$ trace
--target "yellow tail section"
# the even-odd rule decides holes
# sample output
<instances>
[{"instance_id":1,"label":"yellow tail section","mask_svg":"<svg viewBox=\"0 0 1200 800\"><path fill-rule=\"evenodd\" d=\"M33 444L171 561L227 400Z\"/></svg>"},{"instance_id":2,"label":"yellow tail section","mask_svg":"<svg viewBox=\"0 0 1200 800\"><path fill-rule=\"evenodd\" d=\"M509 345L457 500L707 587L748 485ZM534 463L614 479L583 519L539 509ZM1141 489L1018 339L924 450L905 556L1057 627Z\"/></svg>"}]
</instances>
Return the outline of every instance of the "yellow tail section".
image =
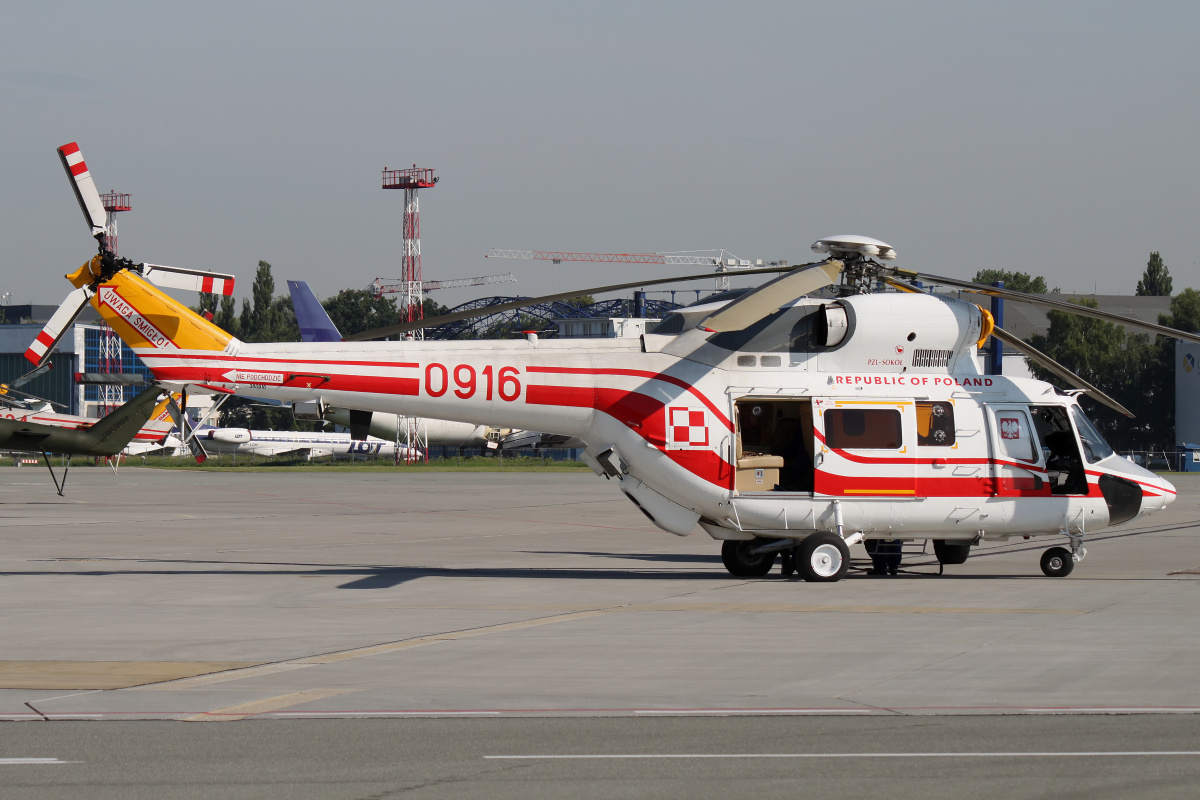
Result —
<instances>
[{"instance_id":1,"label":"yellow tail section","mask_svg":"<svg viewBox=\"0 0 1200 800\"><path fill-rule=\"evenodd\" d=\"M135 274L123 269L110 280L100 284L90 302L105 321L134 350L157 349L171 349L224 351L234 337ZM66 277L77 288L94 284L100 269L100 257L98 256Z\"/></svg>"},{"instance_id":2,"label":"yellow tail section","mask_svg":"<svg viewBox=\"0 0 1200 800\"><path fill-rule=\"evenodd\" d=\"M173 393L159 402L152 411L149 419L139 432L137 439L144 439L149 437L157 439L170 432L174 425L174 421L170 413L169 402L172 397L178 404L181 400L181 394Z\"/></svg>"}]
</instances>

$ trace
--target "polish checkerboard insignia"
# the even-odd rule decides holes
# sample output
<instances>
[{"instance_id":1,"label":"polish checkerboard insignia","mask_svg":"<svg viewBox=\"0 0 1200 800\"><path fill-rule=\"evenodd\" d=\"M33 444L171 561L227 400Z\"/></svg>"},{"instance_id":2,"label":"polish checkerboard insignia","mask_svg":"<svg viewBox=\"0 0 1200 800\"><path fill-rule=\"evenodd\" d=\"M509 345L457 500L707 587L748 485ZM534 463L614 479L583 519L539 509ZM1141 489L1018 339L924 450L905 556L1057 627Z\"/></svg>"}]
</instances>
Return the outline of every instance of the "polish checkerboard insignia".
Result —
<instances>
[{"instance_id":1,"label":"polish checkerboard insignia","mask_svg":"<svg viewBox=\"0 0 1200 800\"><path fill-rule=\"evenodd\" d=\"M683 407L668 407L668 449L707 449L710 445L706 411Z\"/></svg>"}]
</instances>

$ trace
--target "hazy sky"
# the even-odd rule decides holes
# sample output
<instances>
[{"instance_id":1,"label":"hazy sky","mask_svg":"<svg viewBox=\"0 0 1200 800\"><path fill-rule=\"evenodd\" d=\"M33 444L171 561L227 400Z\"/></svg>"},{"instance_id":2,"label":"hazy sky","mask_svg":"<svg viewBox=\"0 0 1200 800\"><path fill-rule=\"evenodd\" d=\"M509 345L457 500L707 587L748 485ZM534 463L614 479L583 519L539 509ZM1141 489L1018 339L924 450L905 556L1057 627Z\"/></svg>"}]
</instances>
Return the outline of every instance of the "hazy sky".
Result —
<instances>
[{"instance_id":1,"label":"hazy sky","mask_svg":"<svg viewBox=\"0 0 1200 800\"><path fill-rule=\"evenodd\" d=\"M1065 290L1132 293L1151 250L1161 251L1178 288L1200 285L1195 220L1200 190L1200 4L1193 2L934 2L234 3L8 2L0 6L0 114L4 128L0 176L4 254L0 288L18 302L58 302L70 286L61 278L94 252L54 148L77 139L101 188L132 193L134 210L121 216L121 253L140 260L234 272L246 297L259 258L272 262L279 292L288 278L308 279L319 296L400 274L402 193L380 189L380 169L414 164L436 168L442 182L421 195L424 276L430 280L514 271L521 282L498 287L500 293L538 294L664 273L647 265L567 264L483 259L492 247L618 252L724 248L743 258L809 260L812 240L839 232L875 236L895 246L902 266L968 278L982 267L1041 273ZM434 295L449 305L497 291L476 289Z\"/></svg>"}]
</instances>

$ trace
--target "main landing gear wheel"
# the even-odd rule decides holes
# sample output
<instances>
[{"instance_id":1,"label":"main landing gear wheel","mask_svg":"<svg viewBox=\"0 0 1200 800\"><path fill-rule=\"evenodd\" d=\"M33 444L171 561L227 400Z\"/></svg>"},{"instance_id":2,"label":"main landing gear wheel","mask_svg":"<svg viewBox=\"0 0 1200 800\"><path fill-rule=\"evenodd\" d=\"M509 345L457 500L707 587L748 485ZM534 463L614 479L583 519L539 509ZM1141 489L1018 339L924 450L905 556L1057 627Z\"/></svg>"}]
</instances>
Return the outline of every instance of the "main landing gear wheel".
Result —
<instances>
[{"instance_id":1,"label":"main landing gear wheel","mask_svg":"<svg viewBox=\"0 0 1200 800\"><path fill-rule=\"evenodd\" d=\"M1041 568L1044 574L1049 577L1065 577L1073 571L1074 561L1070 551L1061 547L1054 547L1045 551L1041 558Z\"/></svg>"},{"instance_id":2,"label":"main landing gear wheel","mask_svg":"<svg viewBox=\"0 0 1200 800\"><path fill-rule=\"evenodd\" d=\"M935 555L941 565L956 565L965 563L970 554L971 542L957 542L942 540L933 540L933 547Z\"/></svg>"},{"instance_id":3,"label":"main landing gear wheel","mask_svg":"<svg viewBox=\"0 0 1200 800\"><path fill-rule=\"evenodd\" d=\"M764 544L761 539L736 541L728 539L722 543L721 555L723 564L731 575L739 577L762 577L769 573L774 563L776 555L774 551L756 554L750 551Z\"/></svg>"},{"instance_id":4,"label":"main landing gear wheel","mask_svg":"<svg viewBox=\"0 0 1200 800\"><path fill-rule=\"evenodd\" d=\"M810 582L832 582L840 580L846 573L850 564L849 548L841 537L829 532L819 532L806 537L799 546L796 558L796 565L803 579Z\"/></svg>"}]
</instances>

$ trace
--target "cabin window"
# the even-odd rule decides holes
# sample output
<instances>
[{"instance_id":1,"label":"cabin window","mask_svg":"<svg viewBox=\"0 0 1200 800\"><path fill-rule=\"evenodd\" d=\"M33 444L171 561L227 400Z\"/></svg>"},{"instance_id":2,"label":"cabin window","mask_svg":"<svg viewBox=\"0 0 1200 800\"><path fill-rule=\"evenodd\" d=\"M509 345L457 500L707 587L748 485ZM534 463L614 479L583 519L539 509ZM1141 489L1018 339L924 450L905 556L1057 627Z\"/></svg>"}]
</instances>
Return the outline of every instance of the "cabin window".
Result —
<instances>
[{"instance_id":1,"label":"cabin window","mask_svg":"<svg viewBox=\"0 0 1200 800\"><path fill-rule=\"evenodd\" d=\"M951 446L955 444L955 424L952 404L946 401L932 402L924 402L918 401L916 405L917 418L918 446Z\"/></svg>"},{"instance_id":2,"label":"cabin window","mask_svg":"<svg viewBox=\"0 0 1200 800\"><path fill-rule=\"evenodd\" d=\"M897 410L885 409L833 409L824 413L826 442L833 449L899 449L902 444L901 413Z\"/></svg>"}]
</instances>

